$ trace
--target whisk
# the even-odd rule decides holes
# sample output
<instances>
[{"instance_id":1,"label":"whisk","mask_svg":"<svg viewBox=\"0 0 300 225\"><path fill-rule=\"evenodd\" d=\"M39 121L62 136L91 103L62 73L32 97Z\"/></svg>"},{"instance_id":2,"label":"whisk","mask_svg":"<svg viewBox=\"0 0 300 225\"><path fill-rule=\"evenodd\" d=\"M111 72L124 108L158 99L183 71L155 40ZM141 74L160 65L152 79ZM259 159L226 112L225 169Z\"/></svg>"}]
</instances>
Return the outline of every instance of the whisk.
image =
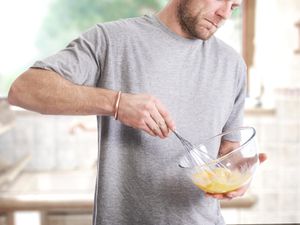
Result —
<instances>
[{"instance_id":1,"label":"whisk","mask_svg":"<svg viewBox=\"0 0 300 225\"><path fill-rule=\"evenodd\" d=\"M212 165L214 161L206 152L198 148L196 148L187 140L180 135L175 131L173 129L173 132L183 145L185 149L188 153L187 155L189 162L193 164L193 166L204 166L205 164L206 169L207 169L212 172L212 169L210 165ZM225 169L228 170L222 163L217 163L216 167L220 167ZM200 145L204 148L202 149L206 149L207 148L203 145Z\"/></svg>"}]
</instances>

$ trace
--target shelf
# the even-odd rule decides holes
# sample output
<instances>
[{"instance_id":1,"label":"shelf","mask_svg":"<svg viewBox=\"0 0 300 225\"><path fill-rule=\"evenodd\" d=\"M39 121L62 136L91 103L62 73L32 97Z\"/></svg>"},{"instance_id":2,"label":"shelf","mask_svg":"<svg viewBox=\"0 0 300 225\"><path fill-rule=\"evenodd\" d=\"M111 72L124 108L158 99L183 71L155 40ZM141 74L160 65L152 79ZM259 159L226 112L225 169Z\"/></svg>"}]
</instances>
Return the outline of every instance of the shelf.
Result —
<instances>
[{"instance_id":1,"label":"shelf","mask_svg":"<svg viewBox=\"0 0 300 225\"><path fill-rule=\"evenodd\" d=\"M248 107L246 108L245 109L245 115L248 116L275 116L276 114L276 110L273 108L262 108Z\"/></svg>"}]
</instances>

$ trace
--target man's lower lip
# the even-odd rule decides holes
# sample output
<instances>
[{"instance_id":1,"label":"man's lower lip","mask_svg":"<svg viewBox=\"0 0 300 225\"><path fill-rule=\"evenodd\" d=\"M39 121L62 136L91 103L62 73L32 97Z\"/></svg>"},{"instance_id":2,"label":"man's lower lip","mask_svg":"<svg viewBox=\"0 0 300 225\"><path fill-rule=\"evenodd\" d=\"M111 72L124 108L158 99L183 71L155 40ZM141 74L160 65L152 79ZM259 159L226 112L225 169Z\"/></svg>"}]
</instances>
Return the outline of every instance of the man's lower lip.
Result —
<instances>
[{"instance_id":1,"label":"man's lower lip","mask_svg":"<svg viewBox=\"0 0 300 225\"><path fill-rule=\"evenodd\" d=\"M218 28L218 25L211 21L207 19L206 20L214 26Z\"/></svg>"}]
</instances>

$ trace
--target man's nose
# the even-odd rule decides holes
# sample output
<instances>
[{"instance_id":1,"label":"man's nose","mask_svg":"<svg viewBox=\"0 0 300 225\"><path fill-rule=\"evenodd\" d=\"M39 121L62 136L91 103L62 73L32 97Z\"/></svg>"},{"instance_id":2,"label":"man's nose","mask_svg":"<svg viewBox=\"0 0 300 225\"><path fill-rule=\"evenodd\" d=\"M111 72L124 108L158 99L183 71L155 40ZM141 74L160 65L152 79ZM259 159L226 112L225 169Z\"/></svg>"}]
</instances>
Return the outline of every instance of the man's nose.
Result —
<instances>
[{"instance_id":1,"label":"man's nose","mask_svg":"<svg viewBox=\"0 0 300 225\"><path fill-rule=\"evenodd\" d=\"M218 15L224 19L226 19L230 18L230 17L232 13L232 9L231 9L232 7L230 2L228 0L222 7L218 9L216 13L218 14L216 15Z\"/></svg>"}]
</instances>

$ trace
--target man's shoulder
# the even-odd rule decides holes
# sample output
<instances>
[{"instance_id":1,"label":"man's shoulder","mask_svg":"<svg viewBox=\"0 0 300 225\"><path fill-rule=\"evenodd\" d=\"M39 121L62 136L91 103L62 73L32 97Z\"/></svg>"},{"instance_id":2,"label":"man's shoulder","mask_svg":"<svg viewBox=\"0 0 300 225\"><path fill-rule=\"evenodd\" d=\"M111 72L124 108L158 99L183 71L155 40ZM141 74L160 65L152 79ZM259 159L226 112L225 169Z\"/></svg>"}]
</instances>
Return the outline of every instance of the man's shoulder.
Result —
<instances>
[{"instance_id":1,"label":"man's shoulder","mask_svg":"<svg viewBox=\"0 0 300 225\"><path fill-rule=\"evenodd\" d=\"M101 23L98 23L96 26L101 29L107 32L112 34L116 34L119 36L121 36L125 34L134 34L137 30L144 29L148 24L149 26L149 21L148 21L146 16L139 16L141 17L137 17L121 19L113 21Z\"/></svg>"},{"instance_id":2,"label":"man's shoulder","mask_svg":"<svg viewBox=\"0 0 300 225\"><path fill-rule=\"evenodd\" d=\"M230 58L231 60L235 60L234 59L238 61L243 62L243 59L240 53L237 52L233 47L229 45L219 38L215 36L214 36L208 41L210 42L209 45L213 48L214 48L218 55L226 58Z\"/></svg>"}]
</instances>

